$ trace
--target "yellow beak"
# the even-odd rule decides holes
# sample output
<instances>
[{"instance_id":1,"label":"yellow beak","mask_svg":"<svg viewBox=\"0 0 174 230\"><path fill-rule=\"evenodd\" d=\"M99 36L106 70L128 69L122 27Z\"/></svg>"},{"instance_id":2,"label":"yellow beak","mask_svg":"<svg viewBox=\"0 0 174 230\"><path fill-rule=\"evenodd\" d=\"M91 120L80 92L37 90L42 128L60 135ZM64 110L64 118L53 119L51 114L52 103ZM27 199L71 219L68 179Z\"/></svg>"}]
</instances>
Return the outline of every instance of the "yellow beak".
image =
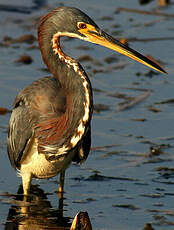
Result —
<instances>
[{"instance_id":1,"label":"yellow beak","mask_svg":"<svg viewBox=\"0 0 174 230\"><path fill-rule=\"evenodd\" d=\"M97 29L93 26L88 24L86 29L82 30L80 30L78 31L84 35L85 35L87 41L103 46L116 51L133 59L151 68L163 73L167 73L163 68L156 63L146 57L134 50L123 44L118 40L109 35L105 32L101 30Z\"/></svg>"}]
</instances>

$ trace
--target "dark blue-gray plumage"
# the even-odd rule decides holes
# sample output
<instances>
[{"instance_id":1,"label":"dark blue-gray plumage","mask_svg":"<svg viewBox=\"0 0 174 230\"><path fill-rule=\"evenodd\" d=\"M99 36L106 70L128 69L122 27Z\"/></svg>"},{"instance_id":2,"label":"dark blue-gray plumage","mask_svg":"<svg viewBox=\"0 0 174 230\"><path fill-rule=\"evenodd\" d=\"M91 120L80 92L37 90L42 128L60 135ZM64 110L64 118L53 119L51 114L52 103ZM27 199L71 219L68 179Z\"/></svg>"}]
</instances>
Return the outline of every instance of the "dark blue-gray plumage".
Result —
<instances>
[{"instance_id":1,"label":"dark blue-gray plumage","mask_svg":"<svg viewBox=\"0 0 174 230\"><path fill-rule=\"evenodd\" d=\"M101 30L88 16L78 9L69 7L60 7L55 9L41 19L38 31L38 40L43 59L53 76L49 77L41 78L25 88L19 93L15 100L13 109L9 124L7 143L9 159L13 167L18 170L22 178L24 194L28 194L32 178L48 178L56 175L60 172L60 181L59 192L63 192L64 178L64 173L66 169L72 161L83 162L87 157L89 153L91 144L91 133L90 124L92 115L93 107L92 88L88 77L80 64L63 52L60 46L60 37L67 36L77 38L104 46L119 52L125 55L161 72L165 72L160 66L145 57L132 49L124 45Z\"/></svg>"}]
</instances>

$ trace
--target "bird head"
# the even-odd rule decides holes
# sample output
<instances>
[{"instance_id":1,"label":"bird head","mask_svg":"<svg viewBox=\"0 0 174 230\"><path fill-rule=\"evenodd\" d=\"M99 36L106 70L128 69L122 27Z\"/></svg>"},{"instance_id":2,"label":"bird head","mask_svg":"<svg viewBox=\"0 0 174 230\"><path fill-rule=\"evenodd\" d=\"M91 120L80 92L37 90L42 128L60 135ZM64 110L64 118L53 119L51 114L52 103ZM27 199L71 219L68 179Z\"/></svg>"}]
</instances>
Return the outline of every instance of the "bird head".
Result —
<instances>
[{"instance_id":1,"label":"bird head","mask_svg":"<svg viewBox=\"0 0 174 230\"><path fill-rule=\"evenodd\" d=\"M58 32L60 36L66 36L73 37L103 46L122 54L143 64L162 73L167 73L163 68L156 63L146 57L133 49L125 45L105 32L101 29L99 27L91 18L80 10L76 8L70 7L59 7L52 11L41 20L41 25L47 18L47 24L49 27L49 21L51 27L54 28L55 33Z\"/></svg>"}]
</instances>

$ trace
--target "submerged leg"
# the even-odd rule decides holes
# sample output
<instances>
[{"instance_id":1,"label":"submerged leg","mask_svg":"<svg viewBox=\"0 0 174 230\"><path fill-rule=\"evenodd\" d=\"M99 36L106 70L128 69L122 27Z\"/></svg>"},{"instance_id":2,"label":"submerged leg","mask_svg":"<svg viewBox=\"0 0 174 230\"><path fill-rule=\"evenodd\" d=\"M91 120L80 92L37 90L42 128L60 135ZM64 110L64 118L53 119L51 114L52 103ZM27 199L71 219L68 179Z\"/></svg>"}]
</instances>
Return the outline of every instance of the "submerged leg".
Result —
<instances>
[{"instance_id":1,"label":"submerged leg","mask_svg":"<svg viewBox=\"0 0 174 230\"><path fill-rule=\"evenodd\" d=\"M63 193L64 191L64 183L65 175L65 171L62 171L60 174L60 179L58 191L59 193Z\"/></svg>"},{"instance_id":2,"label":"submerged leg","mask_svg":"<svg viewBox=\"0 0 174 230\"><path fill-rule=\"evenodd\" d=\"M58 207L58 214L60 218L63 218L63 204L64 198L63 197L63 193L58 193L59 202Z\"/></svg>"},{"instance_id":3,"label":"submerged leg","mask_svg":"<svg viewBox=\"0 0 174 230\"><path fill-rule=\"evenodd\" d=\"M63 203L64 197L63 199L64 186L65 172L66 171L62 171L60 174L60 178L58 191L59 205L58 212L59 210L59 216L62 217L63 217Z\"/></svg>"}]
</instances>

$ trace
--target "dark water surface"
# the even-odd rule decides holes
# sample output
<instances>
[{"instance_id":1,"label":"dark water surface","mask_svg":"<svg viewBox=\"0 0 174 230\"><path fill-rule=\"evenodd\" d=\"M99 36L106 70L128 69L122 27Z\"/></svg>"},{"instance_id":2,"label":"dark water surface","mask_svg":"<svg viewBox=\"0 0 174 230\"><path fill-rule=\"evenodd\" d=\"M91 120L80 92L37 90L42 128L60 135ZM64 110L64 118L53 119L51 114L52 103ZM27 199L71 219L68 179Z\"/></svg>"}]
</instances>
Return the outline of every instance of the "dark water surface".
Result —
<instances>
[{"instance_id":1,"label":"dark water surface","mask_svg":"<svg viewBox=\"0 0 174 230\"><path fill-rule=\"evenodd\" d=\"M82 166L72 165L66 173L64 217L74 217L78 211L88 211L94 229L120 229L128 230L143 229L147 223L151 223L155 230L174 229L174 102L174 39L168 39L143 42L136 42L132 39L129 45L145 55L150 54L156 59L161 61L168 71L168 75L152 73L148 68L114 52L107 49L77 40L65 39L63 43L64 49L68 54L79 59L90 77L94 91L95 112L92 123L92 149L87 161ZM0 1L0 13L1 17L0 30L0 107L11 109L13 101L18 91L34 80L47 75L38 47L37 40L30 44L15 41L11 42L7 36L14 39L27 34L37 36L37 23L40 16L45 14L51 9L63 3L59 1L5 1ZM10 113L0 116L0 229L16 229L19 222L21 229L37 229L49 229L57 229L58 222L57 218L58 198L56 191L58 187L57 177L49 180L33 180L33 184L37 184L35 195L32 205L27 206L16 196L21 180L11 167L7 156L6 145L7 130ZM166 8L157 8L156 1L153 1L149 4L142 6L135 0L104 0L74 1L66 0L63 4L80 8L93 18L100 27L117 38L127 37L127 39L136 38L141 39L174 37L174 17L168 17L121 12L116 11L118 7L127 7L150 11L157 10L162 13L173 14L174 10L174 4ZM31 56L33 62L27 65L14 62L23 54ZM140 102L128 109L126 105L136 99ZM29 208L31 214L26 214ZM122 103L126 103L125 110Z\"/></svg>"}]
</instances>

